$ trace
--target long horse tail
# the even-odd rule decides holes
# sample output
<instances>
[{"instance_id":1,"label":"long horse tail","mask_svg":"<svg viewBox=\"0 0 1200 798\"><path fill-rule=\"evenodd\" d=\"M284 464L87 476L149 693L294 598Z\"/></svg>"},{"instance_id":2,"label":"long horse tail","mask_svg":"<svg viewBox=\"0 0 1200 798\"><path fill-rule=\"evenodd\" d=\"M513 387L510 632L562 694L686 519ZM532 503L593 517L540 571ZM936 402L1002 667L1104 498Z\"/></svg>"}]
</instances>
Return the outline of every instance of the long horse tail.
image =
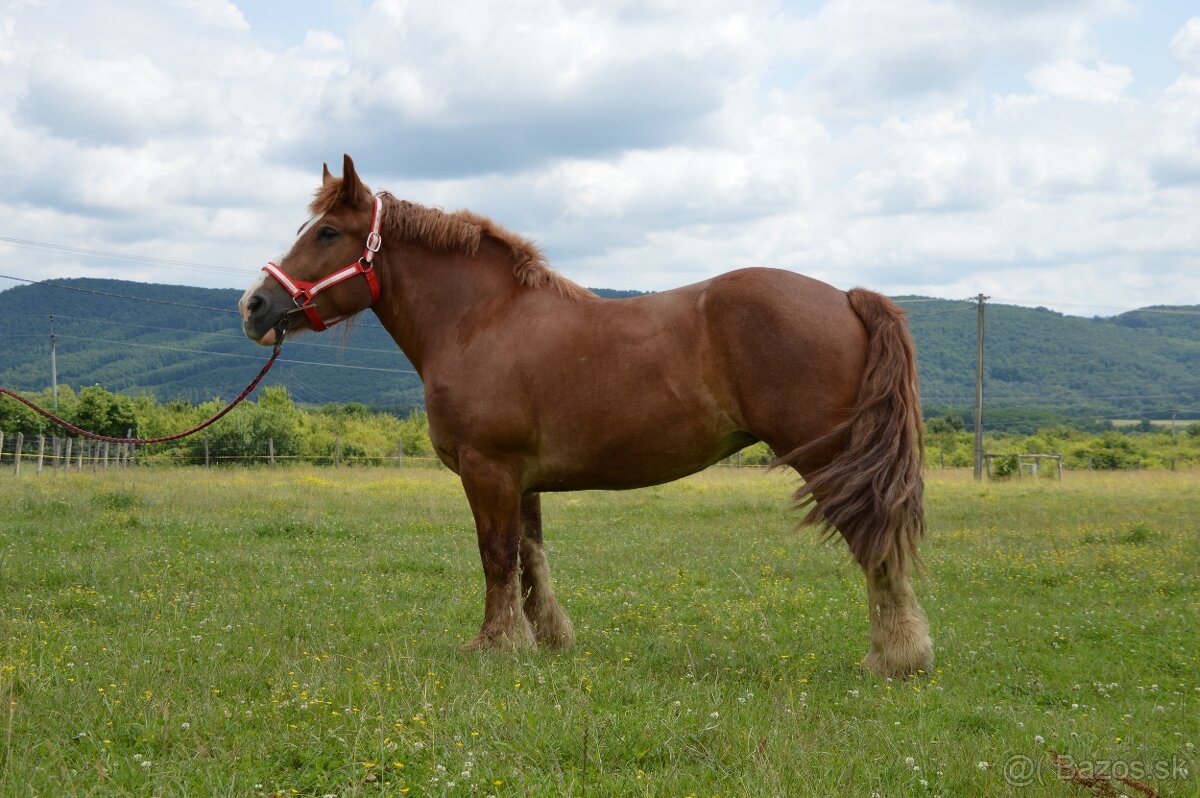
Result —
<instances>
[{"instance_id":1,"label":"long horse tail","mask_svg":"<svg viewBox=\"0 0 1200 798\"><path fill-rule=\"evenodd\" d=\"M856 287L848 292L849 302L868 332L867 356L856 403L850 418L828 434L777 459L774 464L797 467L807 460L815 448L826 447L838 437L850 440L826 465L803 474L805 482L796 493L797 506L810 508L801 523L819 526L830 536L840 531L858 563L869 571L887 563L904 571L917 557L917 543L925 529L922 468L924 453L923 429L914 344L902 309L884 295Z\"/></svg>"}]
</instances>

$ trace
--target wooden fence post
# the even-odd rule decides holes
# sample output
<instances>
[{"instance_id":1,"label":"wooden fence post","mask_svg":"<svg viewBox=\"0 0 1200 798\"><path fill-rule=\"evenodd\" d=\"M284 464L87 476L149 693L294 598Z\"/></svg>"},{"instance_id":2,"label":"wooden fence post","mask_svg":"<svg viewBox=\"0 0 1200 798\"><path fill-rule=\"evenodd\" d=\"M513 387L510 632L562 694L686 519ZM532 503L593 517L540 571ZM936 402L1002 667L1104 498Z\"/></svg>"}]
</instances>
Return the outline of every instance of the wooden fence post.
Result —
<instances>
[{"instance_id":1,"label":"wooden fence post","mask_svg":"<svg viewBox=\"0 0 1200 798\"><path fill-rule=\"evenodd\" d=\"M397 468L403 468L403 441L399 441L397 447L397 459L396 457Z\"/></svg>"},{"instance_id":2,"label":"wooden fence post","mask_svg":"<svg viewBox=\"0 0 1200 798\"><path fill-rule=\"evenodd\" d=\"M14 457L14 473L19 476L20 473L21 460L24 438L23 433L18 432L16 438Z\"/></svg>"},{"instance_id":3,"label":"wooden fence post","mask_svg":"<svg viewBox=\"0 0 1200 798\"><path fill-rule=\"evenodd\" d=\"M0 461L2 461L3 450L4 438L4 432L0 430Z\"/></svg>"},{"instance_id":4,"label":"wooden fence post","mask_svg":"<svg viewBox=\"0 0 1200 798\"><path fill-rule=\"evenodd\" d=\"M275 464L275 456L273 438L268 438L268 454L269 464L274 467Z\"/></svg>"},{"instance_id":5,"label":"wooden fence post","mask_svg":"<svg viewBox=\"0 0 1200 798\"><path fill-rule=\"evenodd\" d=\"M336 467L340 466L341 452L341 439L339 433L335 438L334 466Z\"/></svg>"},{"instance_id":6,"label":"wooden fence post","mask_svg":"<svg viewBox=\"0 0 1200 798\"><path fill-rule=\"evenodd\" d=\"M62 445L65 453L60 464L61 467L69 470L71 464L72 448L72 438L65 438Z\"/></svg>"},{"instance_id":7,"label":"wooden fence post","mask_svg":"<svg viewBox=\"0 0 1200 798\"><path fill-rule=\"evenodd\" d=\"M211 466L210 459L210 446L209 441L206 437L203 442L204 446L204 464L206 468Z\"/></svg>"},{"instance_id":8,"label":"wooden fence post","mask_svg":"<svg viewBox=\"0 0 1200 798\"><path fill-rule=\"evenodd\" d=\"M85 452L87 444L86 439L81 438L79 441L77 456L77 470L81 472L84 466Z\"/></svg>"},{"instance_id":9,"label":"wooden fence post","mask_svg":"<svg viewBox=\"0 0 1200 798\"><path fill-rule=\"evenodd\" d=\"M36 471L37 474L41 474L43 469L43 464L45 449L45 435L39 435L39 440L37 460Z\"/></svg>"}]
</instances>

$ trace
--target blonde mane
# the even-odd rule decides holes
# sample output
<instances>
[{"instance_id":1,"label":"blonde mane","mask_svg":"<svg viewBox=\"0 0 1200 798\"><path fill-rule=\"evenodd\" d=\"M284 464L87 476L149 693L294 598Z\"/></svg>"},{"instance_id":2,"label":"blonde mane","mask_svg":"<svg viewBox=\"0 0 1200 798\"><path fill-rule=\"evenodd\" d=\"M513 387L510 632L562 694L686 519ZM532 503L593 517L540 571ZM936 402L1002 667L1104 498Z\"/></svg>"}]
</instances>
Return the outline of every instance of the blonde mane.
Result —
<instances>
[{"instance_id":1,"label":"blonde mane","mask_svg":"<svg viewBox=\"0 0 1200 798\"><path fill-rule=\"evenodd\" d=\"M497 224L487 217L465 210L449 213L405 200L399 200L388 192L380 192L384 201L383 236L385 241L394 238L423 245L436 252L476 255L483 236L487 235L509 248L513 263L513 274L519 284L531 288L550 287L566 299L596 298L595 294L552 269L539 249L532 241ZM316 194L309 208L312 214L317 215L333 210L339 202L341 181L336 179L327 182Z\"/></svg>"}]
</instances>

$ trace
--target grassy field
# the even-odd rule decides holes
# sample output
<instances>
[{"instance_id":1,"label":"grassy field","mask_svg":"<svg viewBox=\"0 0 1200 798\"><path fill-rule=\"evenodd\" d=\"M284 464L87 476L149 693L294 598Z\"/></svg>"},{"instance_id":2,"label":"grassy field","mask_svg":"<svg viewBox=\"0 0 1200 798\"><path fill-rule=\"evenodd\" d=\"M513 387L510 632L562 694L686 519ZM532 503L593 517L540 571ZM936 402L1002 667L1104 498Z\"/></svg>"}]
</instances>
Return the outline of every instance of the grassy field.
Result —
<instances>
[{"instance_id":1,"label":"grassy field","mask_svg":"<svg viewBox=\"0 0 1200 798\"><path fill-rule=\"evenodd\" d=\"M458 651L481 620L482 580L468 508L454 476L438 470L144 470L90 474L0 474L0 795L477 796L1062 796L1090 794L1064 780L1049 758L1056 750L1080 770L1136 776L1163 796L1200 795L1200 478L1187 474L1123 473L976 485L960 473L932 473L928 495L930 530L917 589L931 621L938 657L935 672L904 682L880 680L859 669L868 634L862 579L841 544L820 545L811 532L794 530L787 506L791 479L750 469L713 470L675 484L636 492L546 496L547 547L561 600L576 625L578 644L571 650L468 655Z\"/></svg>"}]
</instances>

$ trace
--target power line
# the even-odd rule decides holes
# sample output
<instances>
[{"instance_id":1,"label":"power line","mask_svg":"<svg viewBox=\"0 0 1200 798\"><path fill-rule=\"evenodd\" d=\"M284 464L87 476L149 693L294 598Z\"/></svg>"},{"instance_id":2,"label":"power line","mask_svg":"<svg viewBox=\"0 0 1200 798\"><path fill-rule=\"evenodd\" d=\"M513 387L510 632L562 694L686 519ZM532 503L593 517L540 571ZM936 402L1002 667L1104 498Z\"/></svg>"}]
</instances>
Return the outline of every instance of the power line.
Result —
<instances>
[{"instance_id":1,"label":"power line","mask_svg":"<svg viewBox=\"0 0 1200 798\"><path fill-rule=\"evenodd\" d=\"M967 310L974 310L974 305L964 305L962 306L939 311L933 311L916 314L908 314L907 319L914 319L926 317L945 315L949 313L955 313Z\"/></svg>"},{"instance_id":2,"label":"power line","mask_svg":"<svg viewBox=\"0 0 1200 798\"><path fill-rule=\"evenodd\" d=\"M1035 393L1007 394L989 399L989 403L1020 402L1032 400L1055 401L1077 401L1082 399L1093 400L1123 400L1136 399L1159 400L1177 400L1190 401L1199 397L1192 395L1192 391L1200 391L1200 387L1195 389L1189 387L1181 389L1182 392L1173 394L1122 394L1118 395L1082 393L1074 395L1050 395L1046 392ZM971 397L951 394L946 398L939 397L936 401L947 402L959 402L965 405L972 401ZM928 398L930 394L924 394Z\"/></svg>"},{"instance_id":3,"label":"power line","mask_svg":"<svg viewBox=\"0 0 1200 798\"><path fill-rule=\"evenodd\" d=\"M1182 308L1177 309L1165 308L1140 308L1134 310L1126 311L1126 313L1146 313L1172 315L1200 315L1200 310L1193 310Z\"/></svg>"},{"instance_id":4,"label":"power line","mask_svg":"<svg viewBox=\"0 0 1200 798\"><path fill-rule=\"evenodd\" d=\"M239 311L226 308L217 308L163 300L132 296L74 286L63 285L46 281L38 281L4 274L0 274L0 279L6 279L31 284L85 293L148 303L164 305L239 315Z\"/></svg>"},{"instance_id":5,"label":"power line","mask_svg":"<svg viewBox=\"0 0 1200 798\"><path fill-rule=\"evenodd\" d=\"M239 333L223 330L204 331L181 328L139 324L94 317L83 317L59 314L52 314L52 318L92 323L117 325L149 330L229 337L245 340L245 336ZM342 350L342 349L399 356L401 352L398 347L384 349L337 344L326 344L302 340L292 340L289 346L303 346ZM14 314L5 318L46 318L51 314Z\"/></svg>"},{"instance_id":6,"label":"power line","mask_svg":"<svg viewBox=\"0 0 1200 798\"><path fill-rule=\"evenodd\" d=\"M186 269L220 271L232 273L246 273L244 268L218 266L196 262L112 252L16 238L0 235L0 241L9 245L24 248L53 251L119 261L124 261L166 266Z\"/></svg>"},{"instance_id":7,"label":"power line","mask_svg":"<svg viewBox=\"0 0 1200 798\"><path fill-rule=\"evenodd\" d=\"M297 383L303 391L307 391L311 395L323 402L335 404L340 401L313 387L300 378L294 371L288 371L289 382ZM301 394L290 388L299 398Z\"/></svg>"},{"instance_id":8,"label":"power line","mask_svg":"<svg viewBox=\"0 0 1200 798\"><path fill-rule=\"evenodd\" d=\"M125 341L118 341L96 338L85 338L79 337L74 340L104 343L142 348L226 357L261 360L261 358L251 355L203 350L152 344L142 344ZM284 363L376 372L418 375L416 371L412 370L330 363L279 358L277 362ZM60 334L59 338L71 338Z\"/></svg>"},{"instance_id":9,"label":"power line","mask_svg":"<svg viewBox=\"0 0 1200 798\"><path fill-rule=\"evenodd\" d=\"M1127 308L1120 306L1111 306L1086 303L1052 300L1051 304L1069 307L1100 308L1120 311L1121 314L1134 313L1154 313L1188 315L1200 315L1200 310L1195 310L1184 308L1175 309L1169 308ZM1030 307L1021 303L1028 301L1014 298L1000 297L993 297L994 300L1015 305L1019 307Z\"/></svg>"}]
</instances>

